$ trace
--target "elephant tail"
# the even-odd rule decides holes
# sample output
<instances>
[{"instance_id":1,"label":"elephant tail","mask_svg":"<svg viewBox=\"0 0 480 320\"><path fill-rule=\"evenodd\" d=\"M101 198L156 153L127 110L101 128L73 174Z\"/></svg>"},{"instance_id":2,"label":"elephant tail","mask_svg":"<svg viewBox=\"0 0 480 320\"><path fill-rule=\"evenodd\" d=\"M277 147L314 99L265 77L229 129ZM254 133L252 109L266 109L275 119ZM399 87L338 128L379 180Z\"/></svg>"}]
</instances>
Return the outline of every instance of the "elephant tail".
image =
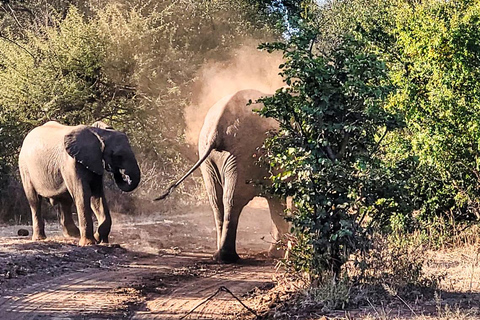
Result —
<instances>
[{"instance_id":1,"label":"elephant tail","mask_svg":"<svg viewBox=\"0 0 480 320\"><path fill-rule=\"evenodd\" d=\"M196 162L194 166L192 166L188 172L182 177L177 181L171 185L170 186L163 194L153 200L153 201L157 201L165 199L168 196L173 192L175 188L179 185L192 173L204 162L214 148L214 144L212 142L209 147L203 156Z\"/></svg>"}]
</instances>

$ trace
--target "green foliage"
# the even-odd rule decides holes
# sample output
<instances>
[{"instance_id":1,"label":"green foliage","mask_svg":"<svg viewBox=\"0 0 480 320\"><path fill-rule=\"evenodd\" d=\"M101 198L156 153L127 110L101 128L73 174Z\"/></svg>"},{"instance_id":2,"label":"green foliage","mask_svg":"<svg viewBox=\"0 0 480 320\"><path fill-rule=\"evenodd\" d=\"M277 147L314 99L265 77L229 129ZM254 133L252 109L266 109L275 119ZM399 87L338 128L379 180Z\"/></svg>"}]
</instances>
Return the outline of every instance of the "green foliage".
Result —
<instances>
[{"instance_id":1,"label":"green foliage","mask_svg":"<svg viewBox=\"0 0 480 320\"><path fill-rule=\"evenodd\" d=\"M190 103L192 86L197 71L206 58L227 56L228 50L241 44L243 40L251 37L258 38L270 35L268 27L260 15L254 11L256 7L247 1L165 1L161 3L138 1L129 2L115 1L101 5L81 1L65 10L65 4L39 5L35 0L28 9L16 2L11 15L4 15L2 21L7 31L1 33L0 44L3 54L0 58L1 72L0 88L8 94L0 102L3 112L18 120L15 126L26 126L19 131L24 133L33 126L53 118L68 124L86 123L100 119L109 119L116 128L127 130L133 134L135 144L150 148L156 154L165 155L164 148L180 144L184 126L182 109ZM20 31L16 20L25 25ZM28 11L30 20L21 14Z\"/></svg>"},{"instance_id":2,"label":"green foliage","mask_svg":"<svg viewBox=\"0 0 480 320\"><path fill-rule=\"evenodd\" d=\"M277 28L287 34L294 33L300 28L302 28L302 20L303 22L302 13L309 11L317 11L318 5L315 0L306 0L302 1L292 0L248 0L248 2L255 4L261 13L267 16L269 20L273 21ZM310 14L310 19L314 17L314 14Z\"/></svg>"},{"instance_id":3,"label":"green foliage","mask_svg":"<svg viewBox=\"0 0 480 320\"><path fill-rule=\"evenodd\" d=\"M1 42L3 54L0 63L4 67L0 74L0 85L4 94L0 99L0 105L9 112L16 114L19 123L28 123L32 125L37 125L48 119L56 119L67 124L86 123L104 118L112 112L111 108L120 108L124 98L106 76L102 68L106 58L107 41L100 34L95 25L85 21L78 11L72 7L65 19L56 22L54 26L43 27L42 34L27 33L28 37L22 48L10 42Z\"/></svg>"},{"instance_id":4,"label":"green foliage","mask_svg":"<svg viewBox=\"0 0 480 320\"><path fill-rule=\"evenodd\" d=\"M454 220L478 218L479 182L477 158L478 118L478 56L479 42L478 37L479 1L434 1L414 2L401 0L375 1L356 0L352 1L331 1L322 13L324 22L321 37L321 50L331 50L338 41L338 36L350 31L362 38L387 66L389 79L396 90L388 99L386 110L404 115L406 126L405 130L389 133L385 138L386 142L382 149L391 177L403 186L395 198L398 213L406 217L405 231L421 228L445 213L451 214ZM377 220L384 229L391 230L389 213L385 212Z\"/></svg>"},{"instance_id":5,"label":"green foliage","mask_svg":"<svg viewBox=\"0 0 480 320\"><path fill-rule=\"evenodd\" d=\"M149 179L151 183L143 189L143 195L160 188L186 167L185 154L192 153L191 148L183 147L184 122L183 109L190 104L198 70L207 59L226 59L230 50L239 46L248 39L269 38L275 35L264 17L250 1L223 0L219 1L127 1L117 0L105 2L75 0L46 2L37 0L27 2L11 0L8 8L0 11L0 99L0 189L7 186L7 180L16 180L16 158L23 138L30 129L52 119L71 125L102 120L127 133L142 163L160 182ZM9 196L8 190L0 190L0 198ZM7 212L15 211L2 207Z\"/></svg>"},{"instance_id":6,"label":"green foliage","mask_svg":"<svg viewBox=\"0 0 480 320\"><path fill-rule=\"evenodd\" d=\"M391 196L386 191L390 181L382 178L386 169L377 153L386 133L398 125L395 117L383 108L384 102L393 89L388 80L386 67L361 39L348 35L342 36L339 45L327 55L316 55L312 49L318 31L305 23L293 37L282 43L268 44L262 47L272 50L282 50L286 62L281 67L283 76L289 87L278 90L274 96L262 99L265 106L260 112L263 116L276 118L280 123L281 132L266 142L266 160L270 163L272 171L273 193L292 197L296 210L292 218L294 239L290 244L290 263L293 268L306 272L315 277L330 269L338 274L341 266L348 258L350 253L360 248L363 233L361 223L369 212L391 207Z\"/></svg>"},{"instance_id":7,"label":"green foliage","mask_svg":"<svg viewBox=\"0 0 480 320\"><path fill-rule=\"evenodd\" d=\"M480 61L480 1L427 1L411 6L405 3L396 11L396 27L393 32L396 42L398 60L392 61L391 72L392 83L398 88L397 92L390 100L391 107L405 112L411 147L410 154L415 154L418 158L420 167L411 181L416 196L423 197L422 211L430 215L453 210L459 217L478 213L476 208L479 199L479 149L478 142L480 137L479 122L480 88L478 80Z\"/></svg>"}]
</instances>

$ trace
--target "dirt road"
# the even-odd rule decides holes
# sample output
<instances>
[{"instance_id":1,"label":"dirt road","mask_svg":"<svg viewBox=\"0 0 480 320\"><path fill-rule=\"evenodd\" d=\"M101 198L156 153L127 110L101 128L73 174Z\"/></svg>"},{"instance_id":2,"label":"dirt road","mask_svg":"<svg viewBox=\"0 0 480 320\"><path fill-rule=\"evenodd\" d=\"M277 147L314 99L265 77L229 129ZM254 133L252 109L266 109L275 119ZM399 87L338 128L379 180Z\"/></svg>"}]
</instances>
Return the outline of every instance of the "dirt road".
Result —
<instances>
[{"instance_id":1,"label":"dirt road","mask_svg":"<svg viewBox=\"0 0 480 320\"><path fill-rule=\"evenodd\" d=\"M54 240L37 242L9 235L9 228L3 228L3 236L0 241L0 319L182 319L225 319L251 316L250 312L235 299L245 300L245 295L256 288L270 287L275 273L275 262L265 258L260 252L269 246L262 239L269 235L268 226L261 230L258 218L255 213L250 224L247 216L239 233L244 245L239 248L240 254L245 258L241 264L231 265L216 264L211 259L214 235L206 213L193 212L171 220L163 218L157 221L143 222L135 221L115 223L111 238L116 245L81 248L75 245L74 241L61 238L57 225L51 224L49 232ZM214 293L218 293L192 313L187 313ZM218 291L223 286L232 292ZM251 241L259 243L250 247Z\"/></svg>"},{"instance_id":2,"label":"dirt road","mask_svg":"<svg viewBox=\"0 0 480 320\"><path fill-rule=\"evenodd\" d=\"M177 256L167 255L159 257L143 257L128 264L101 268L89 268L68 273L35 283L32 283L5 291L0 299L0 314L3 319L147 319L179 319L205 299L224 286L241 299L243 295L256 287L265 287L271 283L274 272L273 263L266 261L247 261L242 265L220 265L212 264L208 256L195 254L184 254ZM198 319L234 318L240 310L242 314L249 313L246 309L242 310L239 303L228 293L222 292L200 307L187 318Z\"/></svg>"}]
</instances>

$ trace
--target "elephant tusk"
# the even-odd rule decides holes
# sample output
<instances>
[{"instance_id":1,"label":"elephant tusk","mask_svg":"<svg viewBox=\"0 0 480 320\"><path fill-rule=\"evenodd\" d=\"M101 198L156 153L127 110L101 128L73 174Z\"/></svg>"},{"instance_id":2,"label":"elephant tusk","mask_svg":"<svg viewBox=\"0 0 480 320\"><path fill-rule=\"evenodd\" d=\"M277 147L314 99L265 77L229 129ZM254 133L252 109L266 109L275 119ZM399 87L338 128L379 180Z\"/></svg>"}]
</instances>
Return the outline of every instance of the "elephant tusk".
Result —
<instances>
[{"instance_id":1,"label":"elephant tusk","mask_svg":"<svg viewBox=\"0 0 480 320\"><path fill-rule=\"evenodd\" d=\"M124 172L127 170L123 169L119 169L119 171L122 177L123 181L124 181L129 185L131 185L132 181L129 175Z\"/></svg>"}]
</instances>

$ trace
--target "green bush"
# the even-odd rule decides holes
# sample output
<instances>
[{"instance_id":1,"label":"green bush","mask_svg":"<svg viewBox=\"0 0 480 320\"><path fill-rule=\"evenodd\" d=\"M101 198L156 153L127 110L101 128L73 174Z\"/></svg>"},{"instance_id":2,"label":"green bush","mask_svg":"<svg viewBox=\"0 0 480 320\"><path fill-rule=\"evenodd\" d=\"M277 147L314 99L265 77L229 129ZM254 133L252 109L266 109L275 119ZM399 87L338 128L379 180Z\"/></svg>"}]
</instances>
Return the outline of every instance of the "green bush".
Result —
<instances>
[{"instance_id":1,"label":"green bush","mask_svg":"<svg viewBox=\"0 0 480 320\"><path fill-rule=\"evenodd\" d=\"M365 234L362 225L372 212L390 210L392 206L392 194L387 191L396 189L394 182L384 178L387 168L379 156L380 147L386 133L399 125L394 114L389 114L384 108L384 102L393 89L388 80L386 66L362 39L347 34L339 37L339 43L335 49L325 54L313 50L319 30L308 23L308 16L303 16L297 33L284 42L263 45L269 50L282 50L286 62L281 67L283 76L289 87L278 90L274 96L262 99L265 106L260 112L263 116L277 118L281 127L280 133L266 142L265 160L270 164L272 171L273 193L283 196L291 196L296 209L291 218L293 225L292 232L294 236L290 243L288 265L297 270L306 272L315 278L320 276L326 271L332 271L338 275L341 267L351 254L362 247Z\"/></svg>"},{"instance_id":2,"label":"green bush","mask_svg":"<svg viewBox=\"0 0 480 320\"><path fill-rule=\"evenodd\" d=\"M435 0L416 2L400 0L382 1L330 1L322 13L323 28L319 37L321 50L336 48L331 43L338 43L338 36L347 33L352 33L362 38L387 66L388 78L395 91L387 98L385 107L388 111L404 115L405 129L386 134L382 158L389 168L390 176L402 186L395 194L396 212L406 217L405 231L413 231L446 214L451 218L442 220L447 223L478 218L479 189L478 148L478 89L479 24L480 2L467 0L446 2ZM380 225L389 232L389 212L379 215Z\"/></svg>"},{"instance_id":3,"label":"green bush","mask_svg":"<svg viewBox=\"0 0 480 320\"><path fill-rule=\"evenodd\" d=\"M198 70L207 59L225 59L230 51L249 39L270 38L276 34L264 14L256 11L259 7L249 1L140 1L110 1L106 2L73 0L44 2L36 0L29 2L11 0L11 12L0 12L0 93L0 197L7 202L12 196L6 187L10 181L19 183L16 173L18 151L24 137L31 128L53 119L69 125L86 124L102 119L117 129L127 133L141 162L148 168L153 168L159 182L151 181L143 190L158 192L188 166L185 156L191 156L192 148L185 146L184 136L185 122L183 115L184 108L190 104ZM0 216L12 214L6 208L1 207ZM135 191L136 196L149 197L144 191Z\"/></svg>"},{"instance_id":4,"label":"green bush","mask_svg":"<svg viewBox=\"0 0 480 320\"><path fill-rule=\"evenodd\" d=\"M480 136L478 112L480 87L478 82L480 62L478 58L480 51L480 1L456 1L452 2L426 1L413 6L403 5L397 17L397 26L395 30L399 59L392 67L391 78L398 89L396 95L392 96L392 105L400 109L405 113L413 153L418 157L421 167L413 181L425 196L423 209L431 214L452 209L460 216L465 215L475 207L479 200L479 155L478 141ZM422 183L421 179L428 179L429 185Z\"/></svg>"}]
</instances>

